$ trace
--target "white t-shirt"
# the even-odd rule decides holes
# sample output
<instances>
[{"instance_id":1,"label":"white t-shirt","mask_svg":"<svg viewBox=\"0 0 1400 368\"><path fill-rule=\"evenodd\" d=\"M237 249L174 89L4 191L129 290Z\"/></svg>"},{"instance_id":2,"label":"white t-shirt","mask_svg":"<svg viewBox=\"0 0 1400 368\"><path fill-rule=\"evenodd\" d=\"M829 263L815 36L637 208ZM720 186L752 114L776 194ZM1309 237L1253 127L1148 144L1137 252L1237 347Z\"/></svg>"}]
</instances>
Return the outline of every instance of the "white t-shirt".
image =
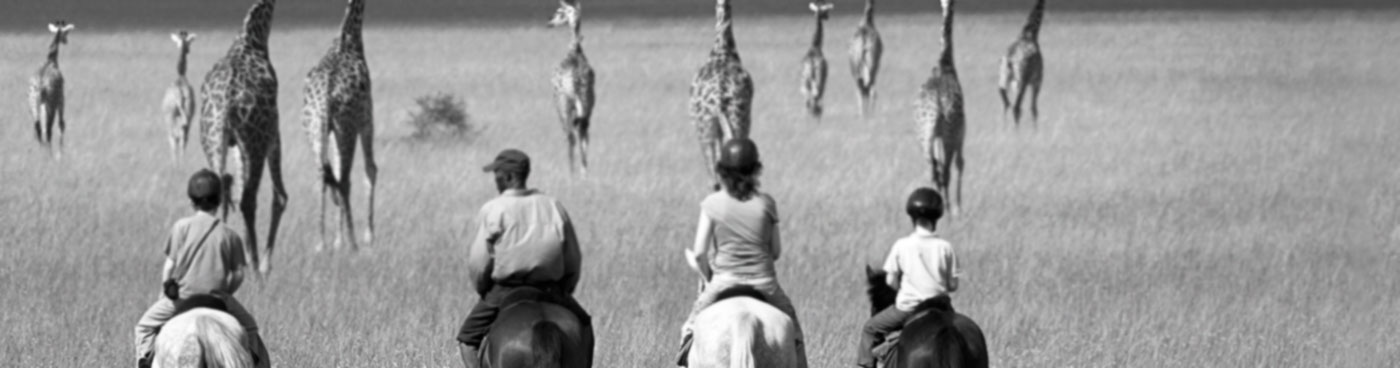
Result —
<instances>
[{"instance_id":1,"label":"white t-shirt","mask_svg":"<svg viewBox=\"0 0 1400 368\"><path fill-rule=\"evenodd\" d=\"M936 296L945 295L957 290L960 272L957 259L950 243L937 237L932 233L918 228L914 233L895 242L883 267L888 274L899 280L898 290L895 307L902 311L912 311L920 303Z\"/></svg>"}]
</instances>

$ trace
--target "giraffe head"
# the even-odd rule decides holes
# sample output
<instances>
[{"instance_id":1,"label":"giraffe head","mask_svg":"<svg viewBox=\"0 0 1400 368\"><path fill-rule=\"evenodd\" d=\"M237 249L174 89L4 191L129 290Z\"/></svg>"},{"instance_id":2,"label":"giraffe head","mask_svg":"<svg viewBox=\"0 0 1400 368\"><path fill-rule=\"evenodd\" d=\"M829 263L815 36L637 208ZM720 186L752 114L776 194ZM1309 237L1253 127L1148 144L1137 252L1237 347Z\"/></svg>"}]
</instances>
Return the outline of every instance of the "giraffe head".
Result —
<instances>
[{"instance_id":1,"label":"giraffe head","mask_svg":"<svg viewBox=\"0 0 1400 368\"><path fill-rule=\"evenodd\" d=\"M574 25L578 23L581 7L577 0L561 0L560 5L553 17L547 24L550 28L564 25Z\"/></svg>"},{"instance_id":2,"label":"giraffe head","mask_svg":"<svg viewBox=\"0 0 1400 368\"><path fill-rule=\"evenodd\" d=\"M67 33L76 27L63 20L56 20L48 25L49 31L56 34L56 43L67 44Z\"/></svg>"},{"instance_id":3,"label":"giraffe head","mask_svg":"<svg viewBox=\"0 0 1400 368\"><path fill-rule=\"evenodd\" d=\"M174 43L183 51L188 51L190 45L196 37L196 35L183 30L171 34L171 38Z\"/></svg>"},{"instance_id":4,"label":"giraffe head","mask_svg":"<svg viewBox=\"0 0 1400 368\"><path fill-rule=\"evenodd\" d=\"M819 20L825 20L829 18L828 14L830 10L834 8L834 4L829 3L817 2L809 3L809 9L815 13Z\"/></svg>"},{"instance_id":5,"label":"giraffe head","mask_svg":"<svg viewBox=\"0 0 1400 368\"><path fill-rule=\"evenodd\" d=\"M240 37L243 41L256 48L266 49L272 21L275 0L260 0L250 8L244 21L244 26L243 35Z\"/></svg>"}]
</instances>

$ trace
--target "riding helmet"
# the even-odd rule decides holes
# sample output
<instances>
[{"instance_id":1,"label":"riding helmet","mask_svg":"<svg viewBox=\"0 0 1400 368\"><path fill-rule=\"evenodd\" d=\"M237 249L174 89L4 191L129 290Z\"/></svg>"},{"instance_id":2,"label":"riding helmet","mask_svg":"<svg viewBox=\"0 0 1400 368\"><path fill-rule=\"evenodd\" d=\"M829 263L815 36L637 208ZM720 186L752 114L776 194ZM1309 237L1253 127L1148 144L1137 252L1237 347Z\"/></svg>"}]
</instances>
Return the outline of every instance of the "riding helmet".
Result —
<instances>
[{"instance_id":1,"label":"riding helmet","mask_svg":"<svg viewBox=\"0 0 1400 368\"><path fill-rule=\"evenodd\" d=\"M757 146L752 140L745 138L737 138L726 141L721 149L718 165L725 168L742 170L756 168L759 164L759 154Z\"/></svg>"},{"instance_id":2,"label":"riding helmet","mask_svg":"<svg viewBox=\"0 0 1400 368\"><path fill-rule=\"evenodd\" d=\"M943 201L941 196L936 190L926 187L922 187L913 191L910 195L906 203L906 211L909 216L914 219L923 219L937 221L943 215Z\"/></svg>"}]
</instances>

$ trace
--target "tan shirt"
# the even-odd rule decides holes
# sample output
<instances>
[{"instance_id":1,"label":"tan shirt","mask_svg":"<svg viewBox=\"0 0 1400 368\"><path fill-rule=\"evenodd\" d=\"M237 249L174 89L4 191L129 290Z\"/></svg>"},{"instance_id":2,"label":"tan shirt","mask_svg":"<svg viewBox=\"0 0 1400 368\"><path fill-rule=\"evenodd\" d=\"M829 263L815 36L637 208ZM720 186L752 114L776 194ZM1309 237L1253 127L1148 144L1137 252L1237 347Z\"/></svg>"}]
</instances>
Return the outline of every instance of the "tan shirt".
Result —
<instances>
[{"instance_id":1,"label":"tan shirt","mask_svg":"<svg viewBox=\"0 0 1400 368\"><path fill-rule=\"evenodd\" d=\"M238 234L225 226L219 219L205 212L198 212L193 215L177 221L172 228L164 250L167 257L174 261L174 267L171 274L180 285L180 298L195 295L217 293L232 295L240 284L229 277L233 272L241 269L247 265L244 244Z\"/></svg>"},{"instance_id":2,"label":"tan shirt","mask_svg":"<svg viewBox=\"0 0 1400 368\"><path fill-rule=\"evenodd\" d=\"M759 193L745 201L739 201L725 192L720 191L707 196L701 203L702 212L714 222L713 234L715 251L710 258L710 265L715 274L724 274L746 278L775 277L774 262L777 258L771 242L773 232L777 231L778 215L775 202L768 195Z\"/></svg>"},{"instance_id":3,"label":"tan shirt","mask_svg":"<svg viewBox=\"0 0 1400 368\"><path fill-rule=\"evenodd\" d=\"M530 284L559 283L567 292L572 293L580 279L581 253L571 221L563 206L554 198L532 189L520 190L511 189L483 205L476 218L476 234L468 252L468 273L480 292L484 294L485 276L496 283L508 282Z\"/></svg>"},{"instance_id":4,"label":"tan shirt","mask_svg":"<svg viewBox=\"0 0 1400 368\"><path fill-rule=\"evenodd\" d=\"M960 272L957 259L950 243L923 229L917 229L914 233L895 242L884 265L884 269L892 280L899 280L895 307L902 311L913 311L921 302L937 296L946 295L957 290Z\"/></svg>"}]
</instances>

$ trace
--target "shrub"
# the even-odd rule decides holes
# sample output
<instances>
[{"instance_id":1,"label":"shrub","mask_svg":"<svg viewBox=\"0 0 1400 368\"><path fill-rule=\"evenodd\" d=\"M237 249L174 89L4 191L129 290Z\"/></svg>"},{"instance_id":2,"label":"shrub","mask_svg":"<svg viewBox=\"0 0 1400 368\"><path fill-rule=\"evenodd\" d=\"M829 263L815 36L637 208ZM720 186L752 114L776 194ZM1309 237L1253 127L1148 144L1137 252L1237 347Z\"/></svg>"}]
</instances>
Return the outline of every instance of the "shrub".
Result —
<instances>
[{"instance_id":1,"label":"shrub","mask_svg":"<svg viewBox=\"0 0 1400 368\"><path fill-rule=\"evenodd\" d=\"M417 105L416 110L410 112L407 123L412 129L411 139L425 139L433 137L446 137L470 139L474 137L480 130L474 125L466 111L464 102L453 94L439 92L431 95L420 96L415 101Z\"/></svg>"}]
</instances>

